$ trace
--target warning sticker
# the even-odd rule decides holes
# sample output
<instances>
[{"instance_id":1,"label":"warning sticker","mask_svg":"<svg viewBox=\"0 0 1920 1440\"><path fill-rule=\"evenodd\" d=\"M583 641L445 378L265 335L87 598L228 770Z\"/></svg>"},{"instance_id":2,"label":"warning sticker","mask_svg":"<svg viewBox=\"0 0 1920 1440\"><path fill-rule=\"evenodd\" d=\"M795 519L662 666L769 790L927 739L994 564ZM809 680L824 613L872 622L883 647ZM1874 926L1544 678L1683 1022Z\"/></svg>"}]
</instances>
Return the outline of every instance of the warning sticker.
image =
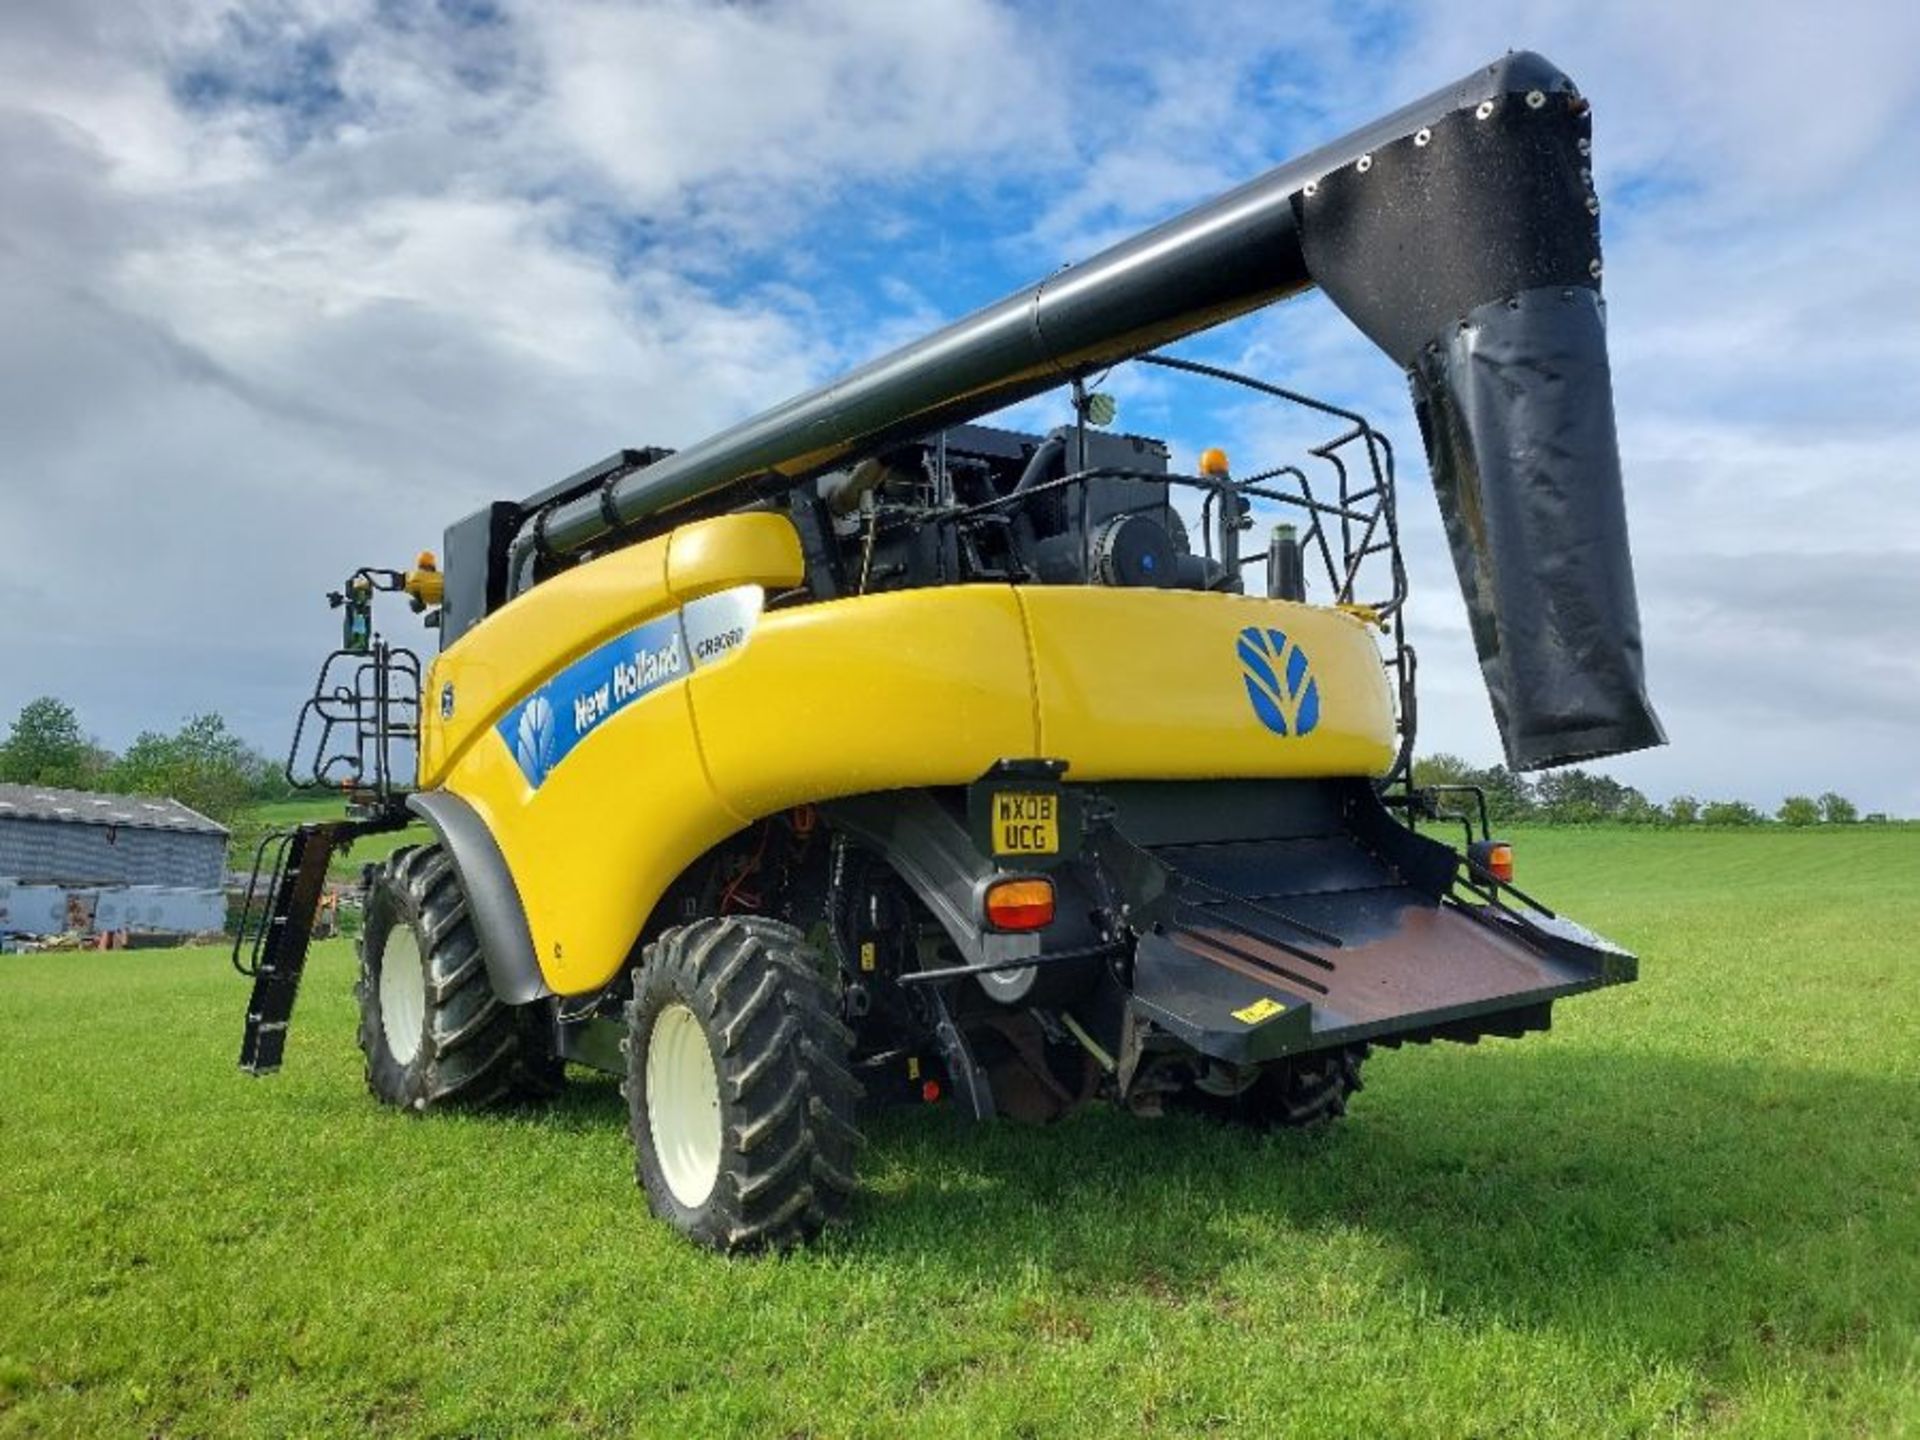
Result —
<instances>
[{"instance_id":1,"label":"warning sticker","mask_svg":"<svg viewBox=\"0 0 1920 1440\"><path fill-rule=\"evenodd\" d=\"M1286 1006L1270 998L1264 998L1232 1012L1233 1017L1248 1025L1255 1025L1284 1012Z\"/></svg>"}]
</instances>

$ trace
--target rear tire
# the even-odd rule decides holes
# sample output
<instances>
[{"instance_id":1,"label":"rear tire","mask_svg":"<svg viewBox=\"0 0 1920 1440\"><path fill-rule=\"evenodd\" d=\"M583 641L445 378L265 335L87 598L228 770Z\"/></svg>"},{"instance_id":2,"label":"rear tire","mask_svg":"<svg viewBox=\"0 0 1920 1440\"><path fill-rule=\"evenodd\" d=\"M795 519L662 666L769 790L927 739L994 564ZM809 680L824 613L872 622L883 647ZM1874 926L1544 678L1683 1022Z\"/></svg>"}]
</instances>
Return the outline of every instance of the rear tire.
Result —
<instances>
[{"instance_id":1,"label":"rear tire","mask_svg":"<svg viewBox=\"0 0 1920 1440\"><path fill-rule=\"evenodd\" d=\"M1189 1094L1198 1108L1222 1118L1263 1129L1324 1127L1345 1114L1350 1097L1364 1087L1360 1069L1371 1048L1362 1044L1311 1053L1267 1064L1249 1087L1234 1096L1218 1096L1195 1090Z\"/></svg>"},{"instance_id":2,"label":"rear tire","mask_svg":"<svg viewBox=\"0 0 1920 1440\"><path fill-rule=\"evenodd\" d=\"M653 1212L702 1245L724 1252L787 1247L810 1240L844 1212L855 1187L857 1083L848 1066L853 1034L838 1020L836 993L800 932L778 921L741 916L702 920L666 932L646 950L627 1009L627 1086L637 1177Z\"/></svg>"},{"instance_id":3,"label":"rear tire","mask_svg":"<svg viewBox=\"0 0 1920 1440\"><path fill-rule=\"evenodd\" d=\"M417 1112L444 1106L477 1107L553 1095L563 1083L563 1063L553 1054L538 1007L509 1008L495 996L452 860L439 845L398 849L381 867L370 886L360 944L359 1033L369 1091L386 1104Z\"/></svg>"}]
</instances>

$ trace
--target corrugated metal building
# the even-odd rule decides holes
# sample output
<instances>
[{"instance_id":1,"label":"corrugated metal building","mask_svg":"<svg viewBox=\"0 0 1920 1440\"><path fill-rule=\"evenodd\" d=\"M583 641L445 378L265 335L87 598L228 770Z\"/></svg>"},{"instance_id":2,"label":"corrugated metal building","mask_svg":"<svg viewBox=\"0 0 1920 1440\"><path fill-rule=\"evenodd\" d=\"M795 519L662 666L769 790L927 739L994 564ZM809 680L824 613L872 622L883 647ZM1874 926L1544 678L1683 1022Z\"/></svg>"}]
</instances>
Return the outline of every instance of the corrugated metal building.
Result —
<instances>
[{"instance_id":1,"label":"corrugated metal building","mask_svg":"<svg viewBox=\"0 0 1920 1440\"><path fill-rule=\"evenodd\" d=\"M176 801L92 793L28 785L0 784L0 890L5 890L0 929L29 934L61 929L213 929L222 922L228 833L225 828ZM67 917L60 926L47 924L57 915Z\"/></svg>"},{"instance_id":2,"label":"corrugated metal building","mask_svg":"<svg viewBox=\"0 0 1920 1440\"><path fill-rule=\"evenodd\" d=\"M72 885L155 885L220 888L224 879L228 834L225 828L176 801L85 792L26 785L0 784L0 875L26 882Z\"/></svg>"}]
</instances>

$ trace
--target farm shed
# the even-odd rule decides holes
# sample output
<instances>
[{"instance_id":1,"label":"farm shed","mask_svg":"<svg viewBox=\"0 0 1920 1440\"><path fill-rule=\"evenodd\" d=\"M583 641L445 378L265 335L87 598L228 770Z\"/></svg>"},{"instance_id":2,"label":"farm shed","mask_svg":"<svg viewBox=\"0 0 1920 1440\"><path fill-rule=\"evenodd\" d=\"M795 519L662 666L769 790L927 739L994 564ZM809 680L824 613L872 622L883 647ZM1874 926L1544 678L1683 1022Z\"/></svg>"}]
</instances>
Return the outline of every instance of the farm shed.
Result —
<instances>
[{"instance_id":1,"label":"farm shed","mask_svg":"<svg viewBox=\"0 0 1920 1440\"><path fill-rule=\"evenodd\" d=\"M185 931L220 928L224 920L223 891L228 835L225 828L176 801L0 783L0 933L47 933L51 930L86 929Z\"/></svg>"}]
</instances>

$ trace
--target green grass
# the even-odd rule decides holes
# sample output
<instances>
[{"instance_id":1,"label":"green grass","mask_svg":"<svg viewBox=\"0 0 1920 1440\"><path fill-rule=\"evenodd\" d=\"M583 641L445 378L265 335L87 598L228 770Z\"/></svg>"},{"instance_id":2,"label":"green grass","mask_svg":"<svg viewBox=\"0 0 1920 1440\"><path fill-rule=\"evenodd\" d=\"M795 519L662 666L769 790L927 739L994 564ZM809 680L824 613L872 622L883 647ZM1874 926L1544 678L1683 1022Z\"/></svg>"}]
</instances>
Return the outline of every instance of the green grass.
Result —
<instances>
[{"instance_id":1,"label":"green grass","mask_svg":"<svg viewBox=\"0 0 1920 1440\"><path fill-rule=\"evenodd\" d=\"M942 1110L876 1120L854 1226L810 1254L731 1262L693 1251L649 1219L632 1186L616 1088L587 1077L547 1113L413 1120L379 1110L360 1087L344 946L318 953L282 1076L254 1083L232 1069L245 990L215 951L0 958L0 1435L252 1434L1357 1435L1903 1434L1920 1424L1920 827L1807 833L1534 832L1520 836L1521 883L1644 954L1642 983L1563 1004L1551 1036L1376 1055L1349 1120L1329 1134L1261 1139L1194 1121L1092 1113L1048 1130L968 1126Z\"/></svg>"},{"instance_id":2,"label":"green grass","mask_svg":"<svg viewBox=\"0 0 1920 1440\"><path fill-rule=\"evenodd\" d=\"M244 870L252 864L255 849L266 833L310 822L345 818L345 802L338 796L324 794L253 805L232 824L232 840L229 848L230 868ZM329 873L340 880L356 876L365 864L383 859L399 846L431 841L431 832L423 825L413 826L404 831L361 838L347 851L334 854Z\"/></svg>"}]
</instances>

